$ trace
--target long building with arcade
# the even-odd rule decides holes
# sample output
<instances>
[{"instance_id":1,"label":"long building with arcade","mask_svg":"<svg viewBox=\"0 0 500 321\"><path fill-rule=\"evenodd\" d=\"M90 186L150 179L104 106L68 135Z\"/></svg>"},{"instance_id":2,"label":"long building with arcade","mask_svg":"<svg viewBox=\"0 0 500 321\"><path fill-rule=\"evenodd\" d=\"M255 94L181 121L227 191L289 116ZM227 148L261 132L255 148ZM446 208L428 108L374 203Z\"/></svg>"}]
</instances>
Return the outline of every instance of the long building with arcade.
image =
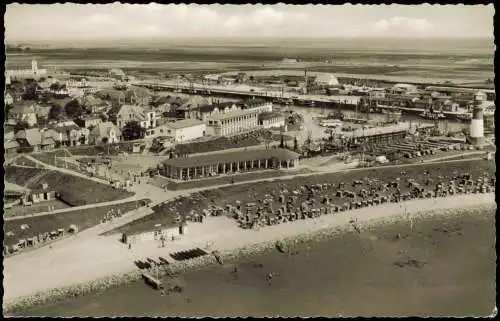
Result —
<instances>
[{"instance_id":1,"label":"long building with arcade","mask_svg":"<svg viewBox=\"0 0 500 321\"><path fill-rule=\"evenodd\" d=\"M276 169L296 169L299 165L299 154L286 149L276 148L271 148L267 149L247 150L211 154L181 158L175 158L166 160L159 166L160 175L177 180L182 180L199 179L229 174Z\"/></svg>"}]
</instances>

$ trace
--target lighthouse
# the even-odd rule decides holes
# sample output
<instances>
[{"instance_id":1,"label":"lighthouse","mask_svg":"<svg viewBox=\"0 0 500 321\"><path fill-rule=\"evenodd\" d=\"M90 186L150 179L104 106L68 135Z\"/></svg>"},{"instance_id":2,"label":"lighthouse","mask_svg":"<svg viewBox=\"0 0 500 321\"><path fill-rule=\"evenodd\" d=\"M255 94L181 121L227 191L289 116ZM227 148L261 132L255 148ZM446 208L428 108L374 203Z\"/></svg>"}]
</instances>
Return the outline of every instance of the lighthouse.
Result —
<instances>
[{"instance_id":1,"label":"lighthouse","mask_svg":"<svg viewBox=\"0 0 500 321\"><path fill-rule=\"evenodd\" d=\"M474 100L474 104L471 123L470 128L470 135L471 143L475 145L481 144L484 137L484 112L482 104L485 98L483 92L478 92L475 96Z\"/></svg>"}]
</instances>

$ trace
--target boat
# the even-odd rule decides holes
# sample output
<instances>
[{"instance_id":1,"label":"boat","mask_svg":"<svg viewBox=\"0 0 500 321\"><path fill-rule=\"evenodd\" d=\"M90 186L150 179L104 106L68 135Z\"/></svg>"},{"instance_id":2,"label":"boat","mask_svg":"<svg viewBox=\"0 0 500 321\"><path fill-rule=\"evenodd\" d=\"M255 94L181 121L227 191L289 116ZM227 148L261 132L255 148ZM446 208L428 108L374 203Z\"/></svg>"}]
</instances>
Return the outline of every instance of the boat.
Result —
<instances>
[{"instance_id":1,"label":"boat","mask_svg":"<svg viewBox=\"0 0 500 321\"><path fill-rule=\"evenodd\" d=\"M446 118L446 117L443 113L439 112L429 111L425 110L424 112L419 115L421 117L425 119L434 120L441 120Z\"/></svg>"},{"instance_id":2,"label":"boat","mask_svg":"<svg viewBox=\"0 0 500 321\"><path fill-rule=\"evenodd\" d=\"M399 110L392 110L382 109L381 112L383 114L388 115L401 116L402 114L403 113Z\"/></svg>"},{"instance_id":3,"label":"boat","mask_svg":"<svg viewBox=\"0 0 500 321\"><path fill-rule=\"evenodd\" d=\"M319 125L322 127L333 127L331 128L341 127L342 125L342 121L338 119L325 119L321 120Z\"/></svg>"},{"instance_id":4,"label":"boat","mask_svg":"<svg viewBox=\"0 0 500 321\"><path fill-rule=\"evenodd\" d=\"M472 118L472 113L461 113L456 115L457 119L463 121L470 121Z\"/></svg>"}]
</instances>

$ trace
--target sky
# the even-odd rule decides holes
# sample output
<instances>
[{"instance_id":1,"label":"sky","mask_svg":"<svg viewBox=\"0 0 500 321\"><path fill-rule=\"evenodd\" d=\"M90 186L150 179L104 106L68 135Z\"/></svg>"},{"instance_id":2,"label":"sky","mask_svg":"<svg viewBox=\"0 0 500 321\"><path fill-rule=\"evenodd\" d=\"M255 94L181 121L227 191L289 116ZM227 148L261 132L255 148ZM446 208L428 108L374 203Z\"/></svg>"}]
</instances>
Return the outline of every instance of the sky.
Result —
<instances>
[{"instance_id":1,"label":"sky","mask_svg":"<svg viewBox=\"0 0 500 321\"><path fill-rule=\"evenodd\" d=\"M425 38L448 37L493 37L493 23L494 7L481 5L472 6L456 5L417 5L413 6L393 5L344 5L340 6L326 5L309 5L295 6L282 4L274 5L164 5L151 3L147 5L132 5L116 3L101 5L60 4L42 5L15 4L7 4L5 16L5 39L7 43L23 41L100 40L115 39L119 40L143 38L154 39L172 38L225 37L267 37L294 38L313 37L317 38L342 37L411 37Z\"/></svg>"}]
</instances>

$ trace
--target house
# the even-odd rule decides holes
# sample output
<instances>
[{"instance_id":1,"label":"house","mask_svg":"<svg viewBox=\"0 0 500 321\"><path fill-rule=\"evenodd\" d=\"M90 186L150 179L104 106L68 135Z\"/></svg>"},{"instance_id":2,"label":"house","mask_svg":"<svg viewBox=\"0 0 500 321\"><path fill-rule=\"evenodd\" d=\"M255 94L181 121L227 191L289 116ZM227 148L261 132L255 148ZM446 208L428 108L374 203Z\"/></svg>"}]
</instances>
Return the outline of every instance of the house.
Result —
<instances>
[{"instance_id":1,"label":"house","mask_svg":"<svg viewBox=\"0 0 500 321\"><path fill-rule=\"evenodd\" d=\"M35 110L36 103L32 101L27 101L19 103L15 106L9 112L9 119L10 119L18 123L21 122L25 122L31 127L37 124L37 118Z\"/></svg>"},{"instance_id":2,"label":"house","mask_svg":"<svg viewBox=\"0 0 500 321\"><path fill-rule=\"evenodd\" d=\"M459 108L459 104L450 100L444 100L446 101L442 102L442 110L444 111L453 112L457 112Z\"/></svg>"},{"instance_id":3,"label":"house","mask_svg":"<svg viewBox=\"0 0 500 321\"><path fill-rule=\"evenodd\" d=\"M95 127L99 125L102 121L101 117L97 115L87 115L76 119L74 121L79 127L88 128Z\"/></svg>"},{"instance_id":4,"label":"house","mask_svg":"<svg viewBox=\"0 0 500 321\"><path fill-rule=\"evenodd\" d=\"M50 188L49 187L47 183L41 183L39 187L34 189L31 189L27 195L27 199L25 200L34 203L40 203L38 202L48 201L52 200L56 198L56 193L54 189Z\"/></svg>"},{"instance_id":5,"label":"house","mask_svg":"<svg viewBox=\"0 0 500 321\"><path fill-rule=\"evenodd\" d=\"M126 101L125 93L122 91L111 89L105 89L103 90L97 91L95 94L96 97L100 98L109 102L113 105L121 105L125 103Z\"/></svg>"},{"instance_id":6,"label":"house","mask_svg":"<svg viewBox=\"0 0 500 321\"><path fill-rule=\"evenodd\" d=\"M125 80L126 76L125 72L121 69L114 68L114 69L109 70L109 76L112 78L120 80Z\"/></svg>"},{"instance_id":7,"label":"house","mask_svg":"<svg viewBox=\"0 0 500 321\"><path fill-rule=\"evenodd\" d=\"M266 129L271 128L275 128L284 127L285 125L285 120L284 115L278 112L269 112L271 113L265 112L267 113L262 113L258 115L258 117L259 125Z\"/></svg>"},{"instance_id":8,"label":"house","mask_svg":"<svg viewBox=\"0 0 500 321\"><path fill-rule=\"evenodd\" d=\"M16 140L15 134L13 130L4 128L4 149L7 154L10 154L15 153L20 146L18 142Z\"/></svg>"},{"instance_id":9,"label":"house","mask_svg":"<svg viewBox=\"0 0 500 321\"><path fill-rule=\"evenodd\" d=\"M111 107L110 103L109 103L104 100L93 95L85 95L85 96L81 98L80 103L88 112L93 113L97 113L104 112L109 108Z\"/></svg>"},{"instance_id":10,"label":"house","mask_svg":"<svg viewBox=\"0 0 500 321\"><path fill-rule=\"evenodd\" d=\"M6 154L12 154L16 153L16 152L20 146L20 145L15 139L13 140L5 140L4 138L4 149Z\"/></svg>"},{"instance_id":11,"label":"house","mask_svg":"<svg viewBox=\"0 0 500 321\"><path fill-rule=\"evenodd\" d=\"M12 95L8 92L6 91L4 94L4 104L7 105L12 105L14 103L14 99Z\"/></svg>"},{"instance_id":12,"label":"house","mask_svg":"<svg viewBox=\"0 0 500 321\"><path fill-rule=\"evenodd\" d=\"M148 106L152 101L152 94L150 90L146 88L141 87L131 86L125 93L125 99L128 104L133 104L141 106Z\"/></svg>"},{"instance_id":13,"label":"house","mask_svg":"<svg viewBox=\"0 0 500 321\"><path fill-rule=\"evenodd\" d=\"M50 150L54 148L56 144L55 140L54 139L56 132L54 131L47 130L42 132L42 136L41 140L40 147L42 150Z\"/></svg>"},{"instance_id":14,"label":"house","mask_svg":"<svg viewBox=\"0 0 500 321\"><path fill-rule=\"evenodd\" d=\"M178 121L165 124L166 132L166 136L172 137L177 142L187 141L190 140L205 136L206 132L206 125L202 121L194 119L187 119Z\"/></svg>"},{"instance_id":15,"label":"house","mask_svg":"<svg viewBox=\"0 0 500 321\"><path fill-rule=\"evenodd\" d=\"M202 121L206 121L210 118L217 115L235 111L240 110L241 110L241 105L236 104L232 102L220 102L222 103L216 102L218 103L207 105L205 105L200 107L198 112L199 114L198 119L201 119Z\"/></svg>"},{"instance_id":16,"label":"house","mask_svg":"<svg viewBox=\"0 0 500 321\"><path fill-rule=\"evenodd\" d=\"M51 107L49 106L44 106L36 104L35 107L35 113L38 121L47 121L50 111Z\"/></svg>"},{"instance_id":17,"label":"house","mask_svg":"<svg viewBox=\"0 0 500 321\"><path fill-rule=\"evenodd\" d=\"M121 132L119 128L111 122L102 122L92 129L89 134L89 144L98 144L105 143L110 144L119 142L121 138Z\"/></svg>"},{"instance_id":18,"label":"house","mask_svg":"<svg viewBox=\"0 0 500 321\"><path fill-rule=\"evenodd\" d=\"M65 97L69 96L69 92L68 89L65 84L53 83L52 83L49 88L49 92L56 96L57 97Z\"/></svg>"},{"instance_id":19,"label":"house","mask_svg":"<svg viewBox=\"0 0 500 321\"><path fill-rule=\"evenodd\" d=\"M18 131L15 135L16 141L19 143L20 147L32 147L34 151L38 151L41 145L41 131L37 128L31 128L29 129L25 129Z\"/></svg>"},{"instance_id":20,"label":"house","mask_svg":"<svg viewBox=\"0 0 500 321\"><path fill-rule=\"evenodd\" d=\"M209 102L207 99L201 96L192 96L187 99L183 100L181 104L175 108L177 118L190 119L200 119L199 114L199 109L200 107L208 104Z\"/></svg>"},{"instance_id":21,"label":"house","mask_svg":"<svg viewBox=\"0 0 500 321\"><path fill-rule=\"evenodd\" d=\"M132 121L137 121L141 127L146 129L153 128L157 126L157 118L155 109L149 108L144 109L137 105L126 105L122 105L118 111L116 121L117 121L117 125L121 130L128 123Z\"/></svg>"},{"instance_id":22,"label":"house","mask_svg":"<svg viewBox=\"0 0 500 321\"><path fill-rule=\"evenodd\" d=\"M61 145L70 146L78 146L82 144L86 144L88 142L89 130L86 128L81 128L75 124L67 126L57 126L50 128L56 133L53 139Z\"/></svg>"}]
</instances>

